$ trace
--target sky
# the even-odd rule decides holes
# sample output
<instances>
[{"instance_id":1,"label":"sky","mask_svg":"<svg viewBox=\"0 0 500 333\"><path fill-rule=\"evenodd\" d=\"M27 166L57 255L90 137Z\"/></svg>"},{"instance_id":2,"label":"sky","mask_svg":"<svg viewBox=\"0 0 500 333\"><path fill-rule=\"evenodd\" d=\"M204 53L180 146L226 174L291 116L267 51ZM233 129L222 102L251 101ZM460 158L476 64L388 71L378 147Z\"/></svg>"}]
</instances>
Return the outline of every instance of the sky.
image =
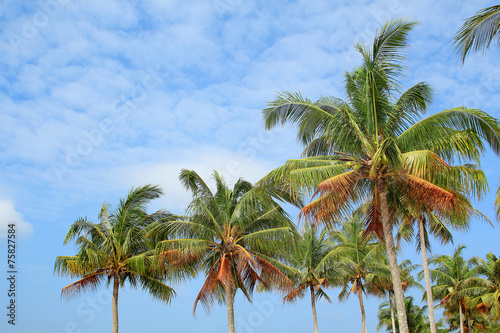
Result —
<instances>
[{"instance_id":1,"label":"sky","mask_svg":"<svg viewBox=\"0 0 500 333\"><path fill-rule=\"evenodd\" d=\"M324 95L344 98L344 75L362 62L352 45L370 41L386 20L403 16L421 22L411 33L408 51L406 88L425 80L436 90L429 114L457 106L477 107L500 119L498 49L495 45L485 54L472 55L463 66L454 53L452 40L463 20L482 8L495 4L490 1L331 1L315 0L293 1L213 0L203 1L3 0L0 4L0 262L0 288L0 332L97 332L111 330L111 293L107 288L66 301L60 298L61 289L73 281L53 274L55 256L75 254L73 245L62 246L69 226L81 216L96 221L103 201L114 205L133 187L151 183L160 185L166 195L150 204L150 212L163 208L181 215L190 200L190 194L181 187L177 177L181 168L192 169L208 180L213 169L223 173L229 183L241 177L254 182L289 159L301 156L294 126L264 130L261 110L282 91L298 91L313 101ZM174 286L178 296L169 306L153 301L146 293L128 288L119 291L120 332L192 332L221 333L227 331L226 309L216 305L209 316L200 309L195 319L192 315L193 302L204 281L199 278ZM277 294L257 294L252 304L238 295L235 304L237 333L303 332L312 331L311 307L307 299L283 307ZM450 254L458 244L466 244L465 256L483 256L490 251L499 252L500 229L475 220L467 234L454 232L454 244L443 246L434 241L433 254ZM359 332L361 327L358 301L353 297L340 304L336 301L338 290L329 291L334 303L318 303L319 331ZM7 224L14 222L17 227L17 308L16 327L6 324L7 303ZM492 192L475 205L494 222L493 202L500 172L498 157L487 151L481 162ZM369 296L366 304L368 332L376 331L378 299ZM420 262L413 243L403 247L400 258L411 258L414 263ZM419 301L422 293L414 292Z\"/></svg>"}]
</instances>

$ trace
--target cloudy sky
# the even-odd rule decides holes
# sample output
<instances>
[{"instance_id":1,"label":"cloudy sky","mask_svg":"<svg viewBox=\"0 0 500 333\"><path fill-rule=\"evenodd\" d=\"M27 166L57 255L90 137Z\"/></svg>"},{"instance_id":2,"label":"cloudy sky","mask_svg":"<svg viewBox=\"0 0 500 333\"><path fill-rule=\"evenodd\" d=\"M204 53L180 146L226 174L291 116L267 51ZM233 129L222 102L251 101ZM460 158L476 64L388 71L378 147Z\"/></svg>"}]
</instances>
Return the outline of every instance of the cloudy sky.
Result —
<instances>
[{"instance_id":1,"label":"cloudy sky","mask_svg":"<svg viewBox=\"0 0 500 333\"><path fill-rule=\"evenodd\" d=\"M462 66L454 54L451 40L463 20L493 3L489 1L338 1L275 1L211 0L206 1L24 0L3 0L0 4L0 154L0 255L0 265L6 266L6 224L15 221L18 231L18 313L16 329L7 326L4 313L0 328L15 332L103 332L111 329L111 294L104 288L99 293L85 295L68 302L60 300L60 289L72 281L52 275L55 256L74 254L74 247L61 245L70 224L83 215L95 220L103 202L114 204L132 187L150 183L160 184L166 194L151 205L151 210L163 208L181 214L190 198L177 181L180 168L194 169L207 178L213 169L223 172L228 181L243 177L254 182L287 159L300 156L293 126L264 132L261 111L281 90L300 91L313 101L321 96L344 97L343 75L361 62L352 45L357 42L368 42L387 19L406 16L420 22L411 35L406 86L425 80L436 89L431 113L457 106L480 108L499 119L499 51L494 48L485 55L474 55ZM227 330L225 309L216 306L209 317L201 311L193 319L191 307L202 282L198 279L175 287L179 295L169 307L152 301L148 295L127 288L120 292L120 332L201 332L220 333ZM240 332L304 332L312 329L310 307L306 299L295 306L282 307L276 295L257 295L253 305L238 297L235 323ZM340 332L360 332L358 302L353 298L342 304L320 303L318 310L320 330L335 327ZM484 255L492 250L498 254L499 230L477 221L467 235L456 233L454 245L467 244L466 256ZM494 220L493 203L500 172L497 157L486 152L481 166L487 175L492 193L476 206ZM367 310L369 332L375 332L378 299L368 299ZM0 309L7 305L6 278L0 275ZM455 245L435 246L435 253L451 253ZM405 247L403 254L418 262L413 245ZM335 300L337 290L330 291Z\"/></svg>"}]
</instances>

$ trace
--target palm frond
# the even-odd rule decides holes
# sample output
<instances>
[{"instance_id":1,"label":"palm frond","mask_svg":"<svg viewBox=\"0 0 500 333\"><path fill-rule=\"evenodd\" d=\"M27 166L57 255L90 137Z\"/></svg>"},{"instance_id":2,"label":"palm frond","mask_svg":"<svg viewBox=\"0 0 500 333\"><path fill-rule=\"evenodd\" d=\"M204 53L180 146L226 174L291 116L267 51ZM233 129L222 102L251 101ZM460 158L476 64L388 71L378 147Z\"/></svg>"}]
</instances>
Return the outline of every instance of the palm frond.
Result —
<instances>
[{"instance_id":1,"label":"palm frond","mask_svg":"<svg viewBox=\"0 0 500 333\"><path fill-rule=\"evenodd\" d=\"M93 291L97 290L101 283L107 276L105 270L100 270L96 272L87 275L81 279L63 288L61 293L61 297L65 297L68 300L73 297L78 295L83 292L89 291Z\"/></svg>"},{"instance_id":2,"label":"palm frond","mask_svg":"<svg viewBox=\"0 0 500 333\"><path fill-rule=\"evenodd\" d=\"M500 5L496 5L482 9L473 16L467 19L462 25L454 38L455 50L459 56L463 63L470 52L472 51L476 52L481 51L485 52L493 41L499 42L500 16Z\"/></svg>"}]
</instances>

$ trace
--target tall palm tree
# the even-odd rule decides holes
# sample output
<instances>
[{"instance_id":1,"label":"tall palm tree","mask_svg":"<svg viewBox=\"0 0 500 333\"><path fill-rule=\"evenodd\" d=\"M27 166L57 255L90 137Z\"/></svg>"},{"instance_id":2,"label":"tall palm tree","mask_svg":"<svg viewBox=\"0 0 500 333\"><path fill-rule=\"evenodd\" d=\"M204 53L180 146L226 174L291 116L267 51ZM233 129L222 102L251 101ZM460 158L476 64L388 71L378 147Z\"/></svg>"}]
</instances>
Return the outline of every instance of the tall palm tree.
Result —
<instances>
[{"instance_id":1,"label":"tall palm tree","mask_svg":"<svg viewBox=\"0 0 500 333\"><path fill-rule=\"evenodd\" d=\"M403 75L402 52L407 43L408 33L416 23L408 20L397 20L386 23L375 38L371 50L362 45L355 46L363 58L363 64L353 72L346 74L347 101L332 97L322 97L317 102L313 102L297 93L284 92L263 111L266 128L270 129L279 123L293 122L299 127L298 138L306 147L303 153L306 157L298 160L288 160L285 165L274 170L264 178L262 182L280 184L316 195L316 199L302 209L301 214L325 223L334 223L339 217L348 213L356 203L368 199L374 203L371 217L373 228L384 241L394 284L396 306L402 332L408 333L406 322L404 301L394 241L390 202L401 200L406 203L423 204L432 211L453 209L456 201L456 192L433 184L438 179L451 179L450 174L455 174L454 180L460 179L466 188L476 191L486 183L483 172L467 166L452 167L447 162L455 160L478 160L483 148L481 137L488 141L497 153L500 149L500 128L497 121L482 111L460 107L443 111L419 121L420 117L429 106L432 90L426 83L420 82L402 93L398 80Z\"/></svg>"},{"instance_id":2,"label":"tall palm tree","mask_svg":"<svg viewBox=\"0 0 500 333\"><path fill-rule=\"evenodd\" d=\"M188 220L173 221L159 227L178 237L162 240L159 245L160 251L179 250L179 255L190 260L194 257L207 277L195 301L194 312L200 301L208 313L215 301L226 301L229 333L235 333L234 312L234 298L237 290L241 290L250 302L255 285L261 283L264 287L290 291L294 284L280 271L280 267L288 268L276 260L284 256L283 251L291 247L296 233L294 226L283 209L273 200L272 193L264 189L255 187L247 181L239 179L231 190L218 172L213 172L212 177L215 182L215 192L212 191L206 183L195 171L182 169L179 177L185 188L192 192L193 198L187 209Z\"/></svg>"},{"instance_id":3,"label":"tall palm tree","mask_svg":"<svg viewBox=\"0 0 500 333\"><path fill-rule=\"evenodd\" d=\"M409 241L415 234L413 229L415 224L419 225L416 235L417 252L421 253L427 301L428 303L429 321L431 329L431 333L437 333L436 323L434 315L434 308L432 291L427 256L427 251L431 252L431 247L429 239L429 232L443 244L448 243L452 241L452 235L448 227L451 227L458 230L468 230L472 216L481 217L489 221L483 214L475 210L468 199L462 196L457 196L457 203L458 211L432 212L423 207L403 207L404 222L401 227L398 233L398 240L403 238ZM483 193L478 193L480 199ZM482 192L485 192L485 187Z\"/></svg>"},{"instance_id":4,"label":"tall palm tree","mask_svg":"<svg viewBox=\"0 0 500 333\"><path fill-rule=\"evenodd\" d=\"M429 315L430 333L436 333L437 331L436 323L434 315L434 304L431 286L427 255L427 251L431 252L431 249L428 234L429 229L432 234L440 239L442 244L445 244L452 241L452 235L442 220L437 217L433 212L426 211L418 213L416 217L408 216L402 226L403 230L400 227L400 232L413 235L413 225L414 223L418 224L417 242L417 251L421 253L423 268L427 302L428 302L427 308ZM406 230L404 230L405 227L410 227ZM398 233L398 237L402 234Z\"/></svg>"},{"instance_id":5,"label":"tall palm tree","mask_svg":"<svg viewBox=\"0 0 500 333\"><path fill-rule=\"evenodd\" d=\"M326 228L319 232L314 224L306 224L301 232L301 236L298 241L296 249L290 259L290 264L293 269L291 273L296 281L296 288L286 295L283 299L284 302L295 302L299 298L303 298L309 289L311 299L314 327L315 333L318 333L318 327L316 309L316 301L323 298L330 302L331 300L326 293L324 288L335 284L338 277L337 271L331 267L334 259L332 253L334 244L330 241Z\"/></svg>"},{"instance_id":6,"label":"tall palm tree","mask_svg":"<svg viewBox=\"0 0 500 333\"><path fill-rule=\"evenodd\" d=\"M364 223L358 216L355 216L343 222L340 230L332 231L331 236L336 245L333 254L337 257L341 264L342 274L342 289L338 297L340 302L347 299L352 292L358 296L361 315L362 329L363 333L367 333L366 324L366 318L363 297L363 293L366 293L366 279L368 275L373 273L375 266L381 262L383 254L383 247L381 243L377 242L371 237L364 236Z\"/></svg>"},{"instance_id":7,"label":"tall palm tree","mask_svg":"<svg viewBox=\"0 0 500 333\"><path fill-rule=\"evenodd\" d=\"M368 288L369 293L376 295L380 297L387 294L389 307L390 310L393 333L396 333L396 326L393 303L392 300L394 293L394 289L389 266L386 259L385 259L382 265L377 265L374 269L372 273L367 276ZM424 288L415 279L411 273L419 267L419 265L413 264L407 259L400 263L399 266L403 290L414 287L418 287L420 289Z\"/></svg>"},{"instance_id":8,"label":"tall palm tree","mask_svg":"<svg viewBox=\"0 0 500 333\"><path fill-rule=\"evenodd\" d=\"M460 57L462 62L464 62L466 58L472 51L476 52L481 51L485 52L490 46L493 41L500 44L500 5L495 5L480 10L473 16L465 20L454 38L455 49Z\"/></svg>"},{"instance_id":9,"label":"tall palm tree","mask_svg":"<svg viewBox=\"0 0 500 333\"><path fill-rule=\"evenodd\" d=\"M433 294L441 300L441 304L448 308L457 307L459 312L460 324L461 333L464 333L464 308L467 304L471 290L466 286L480 273L477 267L477 262L476 258L472 258L465 260L462 255L462 251L466 248L461 244L455 251L453 256L443 255L431 258L429 262L437 267L430 270L431 279L437 283L432 287ZM418 275L421 277L421 273Z\"/></svg>"},{"instance_id":10,"label":"tall palm tree","mask_svg":"<svg viewBox=\"0 0 500 333\"><path fill-rule=\"evenodd\" d=\"M174 290L162 282L168 272L157 265L158 261L153 252L154 244L145 236L150 225L156 221L174 218L170 214L164 211L160 211L150 214L146 212L147 205L150 201L159 197L163 193L158 186L146 185L131 190L125 199L121 199L115 210L111 211L111 207L105 203L101 210L98 223L93 223L84 218L80 218L71 225L64 241L65 245L74 240L79 252L73 256L58 256L55 263L54 272L60 275L78 278L80 279L62 289L62 296L70 298L88 290L96 290L103 282L113 286L112 309L113 326L112 333L118 333L118 297L119 287L124 285L127 280L132 287L138 287L149 292L154 298L167 303L175 296Z\"/></svg>"}]
</instances>

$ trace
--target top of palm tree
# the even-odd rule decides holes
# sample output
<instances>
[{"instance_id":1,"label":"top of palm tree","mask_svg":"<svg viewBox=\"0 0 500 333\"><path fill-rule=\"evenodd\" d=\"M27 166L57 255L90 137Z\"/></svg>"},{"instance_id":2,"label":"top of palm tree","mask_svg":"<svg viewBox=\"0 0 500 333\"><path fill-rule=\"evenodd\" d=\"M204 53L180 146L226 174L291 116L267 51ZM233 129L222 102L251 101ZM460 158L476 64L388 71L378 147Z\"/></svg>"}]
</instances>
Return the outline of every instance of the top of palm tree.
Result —
<instances>
[{"instance_id":1,"label":"top of palm tree","mask_svg":"<svg viewBox=\"0 0 500 333\"><path fill-rule=\"evenodd\" d=\"M414 298L410 296L405 298L405 305L408 321L408 325L411 333L426 333L430 332L430 328L428 322L429 320L426 314L427 306L420 307L414 303ZM377 331L385 327L387 332L392 332L391 312L390 314L389 302L383 302L379 307L377 315L379 322L377 326ZM398 323L396 323L396 332L400 332Z\"/></svg>"},{"instance_id":2,"label":"top of palm tree","mask_svg":"<svg viewBox=\"0 0 500 333\"><path fill-rule=\"evenodd\" d=\"M455 50L463 63L468 55L473 51L476 52L481 51L485 52L490 46L493 41L500 44L500 5L495 5L480 10L473 16L465 20L454 38Z\"/></svg>"},{"instance_id":3,"label":"top of palm tree","mask_svg":"<svg viewBox=\"0 0 500 333\"><path fill-rule=\"evenodd\" d=\"M277 260L286 256L284 249L292 245L296 232L293 224L286 213L272 197L278 192L260 187L255 187L248 181L240 178L231 189L219 173L214 170L212 177L215 183L215 192L207 184L195 171L182 169L179 177L183 185L192 192L193 198L187 209L188 219L173 221L161 227L176 236L160 242L159 248L163 250L177 249L181 255L195 259L207 278L195 301L194 311L199 301L208 313L215 301L221 302L232 295L225 295L229 291L233 295L239 288L250 302L255 286L261 284L268 288L280 290L290 290L293 284L280 270L285 266Z\"/></svg>"},{"instance_id":4,"label":"top of palm tree","mask_svg":"<svg viewBox=\"0 0 500 333\"><path fill-rule=\"evenodd\" d=\"M64 245L74 240L79 253L73 256L61 256L57 257L54 270L57 274L80 278L81 279L62 289L62 295L69 298L87 290L96 289L105 280L109 285L111 278L117 278L122 286L127 280L132 287L140 287L148 291L156 299L167 302L175 295L175 291L162 282L168 275L167 269L162 269L157 265L158 259L154 252L154 239L146 236L148 229L154 222L176 218L166 211L160 210L151 214L146 213L147 205L150 201L159 197L163 193L158 186L149 184L131 190L126 198L121 199L117 207L113 210L109 204L103 204L99 217L99 223L93 223L85 218L80 218L72 224L64 241Z\"/></svg>"},{"instance_id":5,"label":"top of palm tree","mask_svg":"<svg viewBox=\"0 0 500 333\"><path fill-rule=\"evenodd\" d=\"M434 295L442 300L441 303L447 307L460 303L466 303L463 301L475 291L469 287L469 283L475 279L480 273L479 267L477 266L478 260L474 258L465 259L462 255L463 250L467 247L463 245L459 245L455 250L452 256L446 255L435 256L429 259L429 264L435 265L435 268L429 270L431 279L437 283L431 288ZM419 272L419 278L422 278L424 272Z\"/></svg>"},{"instance_id":6,"label":"top of palm tree","mask_svg":"<svg viewBox=\"0 0 500 333\"><path fill-rule=\"evenodd\" d=\"M305 146L304 154L307 158L296 160L288 160L284 166L273 170L262 182L283 184L289 188L298 188L320 197L302 209L302 213L320 220L331 220L348 214L356 202L367 199L372 190L371 180L391 178L393 195L402 199L406 203L412 202L425 204L431 210L448 210L456 205L458 195L469 192L480 197L487 187L484 173L467 164L451 168L449 163L455 160L478 162L484 149L483 138L497 154L500 150L500 127L497 120L482 111L460 107L443 111L421 120L431 101L432 89L423 81L403 92L399 92L399 87L393 76L401 72L402 47L406 46L408 34L416 22L403 19L388 22L376 36L371 50L357 46L363 57L363 64L352 72L346 74L347 101L332 97L322 97L315 103L297 93L282 92L263 112L267 129L279 123L293 122L298 126L298 138ZM402 181L396 186L398 178Z\"/></svg>"},{"instance_id":7,"label":"top of palm tree","mask_svg":"<svg viewBox=\"0 0 500 333\"><path fill-rule=\"evenodd\" d=\"M301 231L296 247L289 257L290 267L286 272L291 278L295 282L296 288L283 298L283 302L294 302L299 298L304 297L308 287L314 287L314 295L315 299L323 298L330 302L332 302L323 289L326 287L335 285L339 273L332 263L335 261L333 252L334 244L329 238L327 229L319 230L317 226L313 224L306 224Z\"/></svg>"}]
</instances>

